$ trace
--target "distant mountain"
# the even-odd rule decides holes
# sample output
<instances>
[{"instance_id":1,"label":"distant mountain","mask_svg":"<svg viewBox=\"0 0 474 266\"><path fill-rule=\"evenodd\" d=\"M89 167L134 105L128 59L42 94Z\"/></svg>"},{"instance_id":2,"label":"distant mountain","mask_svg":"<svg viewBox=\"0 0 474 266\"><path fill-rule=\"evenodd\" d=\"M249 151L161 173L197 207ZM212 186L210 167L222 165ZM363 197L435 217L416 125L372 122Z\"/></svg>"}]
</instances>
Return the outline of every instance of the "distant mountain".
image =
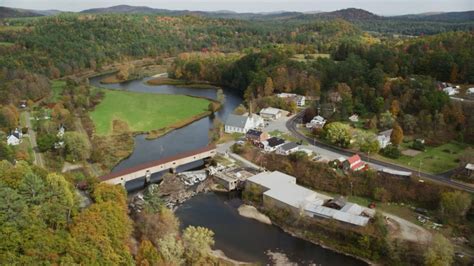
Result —
<instances>
[{"instance_id":1,"label":"distant mountain","mask_svg":"<svg viewBox=\"0 0 474 266\"><path fill-rule=\"evenodd\" d=\"M434 13L430 13L414 14L398 16L391 17L389 18L396 19L404 19L420 21L432 21L449 22L472 21L474 21L474 11L464 11L460 12L450 12Z\"/></svg>"},{"instance_id":2,"label":"distant mountain","mask_svg":"<svg viewBox=\"0 0 474 266\"><path fill-rule=\"evenodd\" d=\"M5 18L12 18L27 17L31 17L42 16L41 14L37 13L27 10L13 8L3 7L0 6L0 19Z\"/></svg>"},{"instance_id":3,"label":"distant mountain","mask_svg":"<svg viewBox=\"0 0 474 266\"><path fill-rule=\"evenodd\" d=\"M368 11L362 9L354 8L346 8L348 9L343 9L335 11L329 12L324 12L313 14L307 14L303 15L306 17L310 17L322 19L342 19L350 21L361 20L376 20L384 18L382 17L374 14Z\"/></svg>"},{"instance_id":4,"label":"distant mountain","mask_svg":"<svg viewBox=\"0 0 474 266\"><path fill-rule=\"evenodd\" d=\"M50 16L58 14L64 12L64 11L52 9L50 10L28 10L28 11L45 16Z\"/></svg>"},{"instance_id":5,"label":"distant mountain","mask_svg":"<svg viewBox=\"0 0 474 266\"><path fill-rule=\"evenodd\" d=\"M164 9L158 9L152 8L145 6L136 6L122 5L118 5L116 6L101 8L99 8L87 9L80 12L81 13L97 14L102 13L127 13L131 14L144 13L162 13L175 12L177 11L173 11Z\"/></svg>"}]
</instances>

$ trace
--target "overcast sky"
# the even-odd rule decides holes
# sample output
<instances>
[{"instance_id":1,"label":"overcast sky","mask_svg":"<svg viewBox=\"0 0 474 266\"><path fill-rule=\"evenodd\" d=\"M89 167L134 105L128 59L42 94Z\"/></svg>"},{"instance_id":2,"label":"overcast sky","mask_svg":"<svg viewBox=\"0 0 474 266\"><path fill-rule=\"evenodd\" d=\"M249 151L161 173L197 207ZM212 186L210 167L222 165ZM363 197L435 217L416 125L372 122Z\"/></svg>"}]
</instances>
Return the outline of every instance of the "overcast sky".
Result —
<instances>
[{"instance_id":1,"label":"overcast sky","mask_svg":"<svg viewBox=\"0 0 474 266\"><path fill-rule=\"evenodd\" d=\"M57 9L67 11L78 11L90 8L103 7L124 4L130 5L179 10L185 9L190 10L215 11L216 10L231 10L239 12L268 12L285 10L290 11L333 11L339 9L353 7L365 9L374 13L381 15L412 14L414 13L448 11L459 11L474 10L474 0L362 0L315 0L311 1L305 0L267 0L263 1L259 0L173 0L169 1L161 0L54 0L0 0L0 6L16 7L21 8L42 10L51 9Z\"/></svg>"}]
</instances>

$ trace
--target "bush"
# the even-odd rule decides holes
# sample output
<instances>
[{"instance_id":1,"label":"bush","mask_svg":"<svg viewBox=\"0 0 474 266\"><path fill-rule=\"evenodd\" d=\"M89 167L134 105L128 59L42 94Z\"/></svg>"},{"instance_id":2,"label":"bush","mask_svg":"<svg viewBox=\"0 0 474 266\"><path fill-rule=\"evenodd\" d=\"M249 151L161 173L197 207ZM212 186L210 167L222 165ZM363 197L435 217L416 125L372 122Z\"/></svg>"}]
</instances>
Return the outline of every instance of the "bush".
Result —
<instances>
[{"instance_id":1,"label":"bush","mask_svg":"<svg viewBox=\"0 0 474 266\"><path fill-rule=\"evenodd\" d=\"M55 143L57 139L55 135L51 134L44 134L39 137L37 142L38 148L40 152L45 152L54 148L54 143Z\"/></svg>"},{"instance_id":2,"label":"bush","mask_svg":"<svg viewBox=\"0 0 474 266\"><path fill-rule=\"evenodd\" d=\"M417 150L421 151L425 151L425 147L424 143L423 143L419 140L415 140L411 146L411 148Z\"/></svg>"},{"instance_id":3,"label":"bush","mask_svg":"<svg viewBox=\"0 0 474 266\"><path fill-rule=\"evenodd\" d=\"M401 152L400 151L396 146L392 145L389 145L383 149L382 150L382 154L387 157L395 159L397 159L401 156Z\"/></svg>"}]
</instances>

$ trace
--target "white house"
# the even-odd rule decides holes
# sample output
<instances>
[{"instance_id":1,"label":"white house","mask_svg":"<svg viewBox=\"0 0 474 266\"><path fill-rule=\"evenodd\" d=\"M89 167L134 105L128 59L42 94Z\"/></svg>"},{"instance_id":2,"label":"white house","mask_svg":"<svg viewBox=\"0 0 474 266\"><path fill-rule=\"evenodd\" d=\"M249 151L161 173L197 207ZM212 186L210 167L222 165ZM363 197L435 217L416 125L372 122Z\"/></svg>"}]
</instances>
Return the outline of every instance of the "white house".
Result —
<instances>
[{"instance_id":1,"label":"white house","mask_svg":"<svg viewBox=\"0 0 474 266\"><path fill-rule=\"evenodd\" d=\"M276 108L270 107L266 108L265 108L260 111L260 116L264 118L265 119L271 120L275 120L281 117L281 110Z\"/></svg>"},{"instance_id":2,"label":"white house","mask_svg":"<svg viewBox=\"0 0 474 266\"><path fill-rule=\"evenodd\" d=\"M320 128L324 127L325 123L326 123L326 119L323 117L319 115L318 115L314 117L310 122L306 124L306 128Z\"/></svg>"},{"instance_id":3,"label":"white house","mask_svg":"<svg viewBox=\"0 0 474 266\"><path fill-rule=\"evenodd\" d=\"M65 128L61 125L58 130L57 136L58 138L62 138L63 137L65 132Z\"/></svg>"},{"instance_id":4,"label":"white house","mask_svg":"<svg viewBox=\"0 0 474 266\"><path fill-rule=\"evenodd\" d=\"M357 114L354 114L350 116L349 119L351 122L358 122L359 120L359 118Z\"/></svg>"},{"instance_id":5,"label":"white house","mask_svg":"<svg viewBox=\"0 0 474 266\"><path fill-rule=\"evenodd\" d=\"M305 96L300 96L299 94L296 98L296 103L298 107L302 107L305 106L305 102L306 98Z\"/></svg>"},{"instance_id":6,"label":"white house","mask_svg":"<svg viewBox=\"0 0 474 266\"><path fill-rule=\"evenodd\" d=\"M13 134L12 134L7 137L7 144L13 146L19 145L21 143L21 139L16 136Z\"/></svg>"},{"instance_id":7,"label":"white house","mask_svg":"<svg viewBox=\"0 0 474 266\"><path fill-rule=\"evenodd\" d=\"M282 155L288 155L299 150L299 147L297 143L293 142L289 142L282 145L277 149L276 153Z\"/></svg>"},{"instance_id":8,"label":"white house","mask_svg":"<svg viewBox=\"0 0 474 266\"><path fill-rule=\"evenodd\" d=\"M277 137L272 137L262 142L263 147L265 152L272 152L276 150L280 147L285 143L285 140Z\"/></svg>"},{"instance_id":9,"label":"white house","mask_svg":"<svg viewBox=\"0 0 474 266\"><path fill-rule=\"evenodd\" d=\"M444 88L443 91L450 96L455 95L459 93L458 88L449 86L449 87Z\"/></svg>"},{"instance_id":10,"label":"white house","mask_svg":"<svg viewBox=\"0 0 474 266\"><path fill-rule=\"evenodd\" d=\"M377 136L377 140L379 143L380 148L382 148L382 149L389 145L391 143L390 140L391 135L393 130L391 129L389 130L383 131L378 134Z\"/></svg>"},{"instance_id":11,"label":"white house","mask_svg":"<svg viewBox=\"0 0 474 266\"><path fill-rule=\"evenodd\" d=\"M259 116L255 114L253 114L245 116L230 114L227 119L225 125L225 132L228 133L240 133L245 134L248 130L256 128L259 128L264 126L264 120Z\"/></svg>"},{"instance_id":12,"label":"white house","mask_svg":"<svg viewBox=\"0 0 474 266\"><path fill-rule=\"evenodd\" d=\"M289 99L293 100L296 104L297 106L301 107L305 105L305 103L306 97L304 96L292 93L281 93L277 94L277 97L282 98Z\"/></svg>"}]
</instances>

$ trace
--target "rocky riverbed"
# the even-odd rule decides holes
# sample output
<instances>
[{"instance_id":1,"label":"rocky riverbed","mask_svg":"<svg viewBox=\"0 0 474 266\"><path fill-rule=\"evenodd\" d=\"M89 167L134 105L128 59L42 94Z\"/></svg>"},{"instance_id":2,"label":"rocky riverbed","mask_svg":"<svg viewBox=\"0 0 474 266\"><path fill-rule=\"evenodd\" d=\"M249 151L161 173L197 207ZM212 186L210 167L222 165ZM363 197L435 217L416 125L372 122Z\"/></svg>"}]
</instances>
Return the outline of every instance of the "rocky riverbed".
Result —
<instances>
[{"instance_id":1,"label":"rocky riverbed","mask_svg":"<svg viewBox=\"0 0 474 266\"><path fill-rule=\"evenodd\" d=\"M139 212L143 209L145 201L145 195L156 195L162 199L167 207L174 210L181 204L192 197L200 193L209 192L213 184L211 177L197 184L191 186L185 185L183 181L175 174L165 174L160 184L150 184L146 189L135 194L130 201L129 207L134 211Z\"/></svg>"}]
</instances>

